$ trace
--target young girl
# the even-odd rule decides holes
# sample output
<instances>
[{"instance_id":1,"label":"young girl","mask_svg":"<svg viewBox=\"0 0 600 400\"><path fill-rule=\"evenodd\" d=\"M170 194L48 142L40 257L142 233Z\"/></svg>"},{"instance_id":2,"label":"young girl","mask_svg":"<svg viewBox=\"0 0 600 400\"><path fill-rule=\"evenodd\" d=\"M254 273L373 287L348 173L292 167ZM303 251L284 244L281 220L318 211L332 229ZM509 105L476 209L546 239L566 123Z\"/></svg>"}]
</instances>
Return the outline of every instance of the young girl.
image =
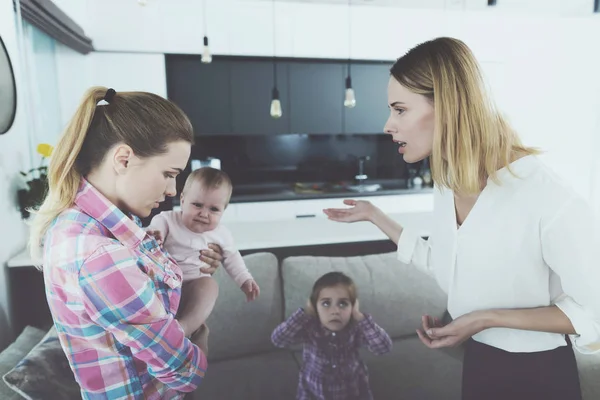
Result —
<instances>
[{"instance_id":1,"label":"young girl","mask_svg":"<svg viewBox=\"0 0 600 400\"><path fill-rule=\"evenodd\" d=\"M178 319L188 337L203 325L214 307L218 294L217 282L201 269L206 266L200 257L200 252L205 249L212 243L218 244L223 250L223 267L246 295L248 302L256 299L260 292L257 284L248 270L241 255L234 246L233 238L229 230L219 222L229 202L232 190L231 180L225 172L214 168L204 167L193 171L187 178L180 198L182 211L166 211L155 216L147 229L163 246L170 256L174 258L183 271L182 306L178 313Z\"/></svg>"},{"instance_id":2,"label":"young girl","mask_svg":"<svg viewBox=\"0 0 600 400\"><path fill-rule=\"evenodd\" d=\"M390 351L392 346L391 340L387 333L375 323L370 315L360 312L356 288L351 278L339 272L331 272L324 275L315 282L310 298L307 303L306 310L299 309L275 329L271 339L276 347L286 347L299 343L303 343L303 365L300 372L297 399L364 400L373 398L369 384L367 367L359 358L359 348L364 345L374 354L381 355Z\"/></svg>"}]
</instances>

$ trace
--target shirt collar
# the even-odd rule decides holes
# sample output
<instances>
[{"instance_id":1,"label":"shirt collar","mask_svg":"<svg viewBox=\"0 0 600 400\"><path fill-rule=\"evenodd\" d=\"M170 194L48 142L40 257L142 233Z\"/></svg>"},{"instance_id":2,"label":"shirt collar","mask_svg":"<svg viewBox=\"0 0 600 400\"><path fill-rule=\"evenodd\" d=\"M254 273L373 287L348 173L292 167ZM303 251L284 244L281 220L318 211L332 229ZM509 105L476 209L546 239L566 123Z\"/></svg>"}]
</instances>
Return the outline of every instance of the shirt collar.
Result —
<instances>
[{"instance_id":1,"label":"shirt collar","mask_svg":"<svg viewBox=\"0 0 600 400\"><path fill-rule=\"evenodd\" d=\"M75 204L84 212L95 219L107 229L115 238L128 247L137 247L147 234L142 228L139 218L130 214L126 214L111 202L103 195L90 183L84 178L82 178L75 200Z\"/></svg>"}]
</instances>

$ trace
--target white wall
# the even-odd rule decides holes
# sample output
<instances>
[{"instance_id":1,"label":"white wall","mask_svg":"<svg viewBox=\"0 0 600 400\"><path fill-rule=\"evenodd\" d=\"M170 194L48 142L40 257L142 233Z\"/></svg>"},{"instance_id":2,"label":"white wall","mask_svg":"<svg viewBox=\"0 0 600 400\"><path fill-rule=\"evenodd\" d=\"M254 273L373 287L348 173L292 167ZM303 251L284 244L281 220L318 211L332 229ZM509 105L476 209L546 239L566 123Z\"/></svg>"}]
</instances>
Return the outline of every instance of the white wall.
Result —
<instances>
[{"instance_id":1,"label":"white wall","mask_svg":"<svg viewBox=\"0 0 600 400\"><path fill-rule=\"evenodd\" d=\"M92 86L102 86L111 87L118 91L148 91L165 97L167 96L164 54L147 54L96 52L85 55L76 52L65 46L58 46L56 56L62 124L66 126L80 102L85 91Z\"/></svg>"},{"instance_id":2,"label":"white wall","mask_svg":"<svg viewBox=\"0 0 600 400\"><path fill-rule=\"evenodd\" d=\"M22 221L17 207L16 194L19 171L28 169L30 165L29 142L26 126L26 117L23 99L24 93L23 87L20 82L24 77L20 75L21 69L17 49L17 38L15 28L12 0L0 0L0 34L11 58L13 68L17 76L17 84L18 106L15 122L11 129L5 134L0 136L0 217L3 233L0 242L0 349L4 348L13 338L13 333L8 319L9 305L9 289L7 283L7 270L5 266L6 261L20 251L26 243L26 227Z\"/></svg>"}]
</instances>

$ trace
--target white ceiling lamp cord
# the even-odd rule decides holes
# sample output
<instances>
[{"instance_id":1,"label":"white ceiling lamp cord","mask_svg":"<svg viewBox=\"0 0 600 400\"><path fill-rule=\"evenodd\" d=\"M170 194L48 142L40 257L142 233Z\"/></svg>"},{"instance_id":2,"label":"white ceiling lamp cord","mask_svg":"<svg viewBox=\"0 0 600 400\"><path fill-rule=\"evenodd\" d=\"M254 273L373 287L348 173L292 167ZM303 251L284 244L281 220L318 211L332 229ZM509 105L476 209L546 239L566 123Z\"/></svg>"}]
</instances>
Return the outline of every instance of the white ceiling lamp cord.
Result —
<instances>
[{"instance_id":1,"label":"white ceiling lamp cord","mask_svg":"<svg viewBox=\"0 0 600 400\"><path fill-rule=\"evenodd\" d=\"M276 31L276 17L275 0L272 0L272 23L273 35L272 33L273 41L273 78L274 80L272 92L272 97L270 107L270 114L272 118L276 119L282 117L282 109L277 86L277 71L276 48L276 42L277 38Z\"/></svg>"},{"instance_id":2,"label":"white ceiling lamp cord","mask_svg":"<svg viewBox=\"0 0 600 400\"><path fill-rule=\"evenodd\" d=\"M203 44L203 50L201 58L201 62L207 64L212 62L212 56L210 51L207 33L207 19L206 0L202 0L202 5L203 27L204 31Z\"/></svg>"},{"instance_id":3,"label":"white ceiling lamp cord","mask_svg":"<svg viewBox=\"0 0 600 400\"><path fill-rule=\"evenodd\" d=\"M345 85L344 106L348 108L354 108L356 104L355 92L352 87L351 74L351 48L352 26L351 4L351 0L348 0L347 12L348 24L348 74L346 78Z\"/></svg>"}]
</instances>

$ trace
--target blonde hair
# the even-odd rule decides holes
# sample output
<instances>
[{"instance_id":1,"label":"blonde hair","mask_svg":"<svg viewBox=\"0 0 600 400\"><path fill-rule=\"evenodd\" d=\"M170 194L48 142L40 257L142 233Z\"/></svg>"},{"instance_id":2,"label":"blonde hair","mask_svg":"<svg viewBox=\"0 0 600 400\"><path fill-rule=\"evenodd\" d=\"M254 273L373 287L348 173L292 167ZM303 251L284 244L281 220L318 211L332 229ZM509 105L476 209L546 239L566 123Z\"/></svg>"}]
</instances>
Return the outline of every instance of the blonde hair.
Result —
<instances>
[{"instance_id":1,"label":"blonde hair","mask_svg":"<svg viewBox=\"0 0 600 400\"><path fill-rule=\"evenodd\" d=\"M226 172L212 167L202 167L191 172L186 179L182 192L183 195L189 190L193 183L199 183L204 190L210 190L217 189L223 186L229 187L229 194L225 206L228 205L232 192L232 183L230 178Z\"/></svg>"},{"instance_id":2,"label":"blonde hair","mask_svg":"<svg viewBox=\"0 0 600 400\"><path fill-rule=\"evenodd\" d=\"M432 152L430 159L432 178L437 185L448 188L457 193L470 194L480 193L482 184L488 177L499 184L496 174L497 170L503 167L508 167L516 155L539 154L539 149L524 146L508 122L497 110L493 102L488 98L479 65L472 52L464 42L453 38L442 37L419 44L397 60L390 70L391 74L399 83L413 92L427 97L434 105L435 127Z\"/></svg>"},{"instance_id":3,"label":"blonde hair","mask_svg":"<svg viewBox=\"0 0 600 400\"><path fill-rule=\"evenodd\" d=\"M39 259L44 236L55 219L63 212L73 206L82 178L101 164L108 150L118 143L123 143L130 146L138 157L150 157L165 153L169 143L182 140L192 143L194 137L192 125L186 115L173 103L155 94L144 92L117 92L107 105L97 105L105 98L108 89L104 87L92 87L85 94L75 114L55 146L48 168L48 193L39 210L30 210L34 216L31 225L29 245L31 254L34 260Z\"/></svg>"}]
</instances>

